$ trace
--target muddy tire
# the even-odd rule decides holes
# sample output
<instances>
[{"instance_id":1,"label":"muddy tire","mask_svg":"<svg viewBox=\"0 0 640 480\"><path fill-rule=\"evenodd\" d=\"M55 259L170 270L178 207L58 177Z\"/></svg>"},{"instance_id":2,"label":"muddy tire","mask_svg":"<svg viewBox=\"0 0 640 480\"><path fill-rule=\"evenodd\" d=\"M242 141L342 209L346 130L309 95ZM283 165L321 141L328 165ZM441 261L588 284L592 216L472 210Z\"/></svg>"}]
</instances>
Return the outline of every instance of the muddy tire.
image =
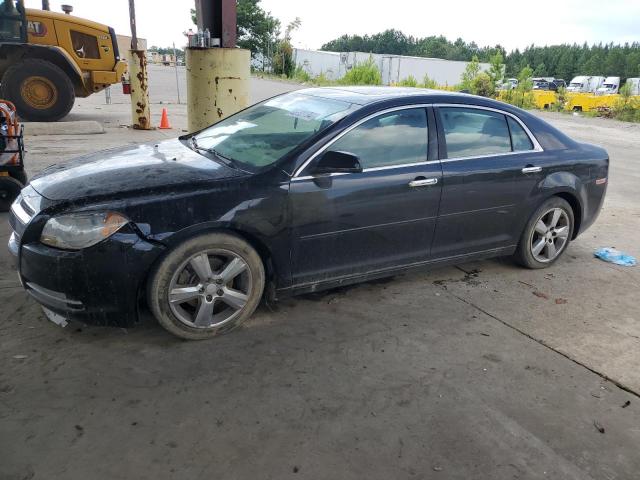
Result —
<instances>
[{"instance_id":1,"label":"muddy tire","mask_svg":"<svg viewBox=\"0 0 640 480\"><path fill-rule=\"evenodd\" d=\"M545 201L532 215L523 232L514 259L523 266L532 269L539 269L546 268L554 264L566 250L573 236L575 222L573 210L567 201L559 197L554 196Z\"/></svg>"},{"instance_id":2,"label":"muddy tire","mask_svg":"<svg viewBox=\"0 0 640 480\"><path fill-rule=\"evenodd\" d=\"M25 59L9 68L3 76L0 91L2 97L14 103L21 119L32 121L56 121L66 116L73 107L75 99L74 87L68 75L58 66L48 61L37 59Z\"/></svg>"},{"instance_id":3,"label":"muddy tire","mask_svg":"<svg viewBox=\"0 0 640 480\"><path fill-rule=\"evenodd\" d=\"M10 176L18 181L23 185L21 186L26 186L28 182L28 177L26 172L24 171L13 171L8 173Z\"/></svg>"},{"instance_id":4,"label":"muddy tire","mask_svg":"<svg viewBox=\"0 0 640 480\"><path fill-rule=\"evenodd\" d=\"M17 197L24 186L17 180L9 176L0 176L0 212L5 212L9 211L13 202Z\"/></svg>"},{"instance_id":5,"label":"muddy tire","mask_svg":"<svg viewBox=\"0 0 640 480\"><path fill-rule=\"evenodd\" d=\"M261 300L265 284L265 272L262 260L256 251L244 240L234 235L223 233L211 233L198 236L183 242L166 255L154 270L147 288L147 299L152 312L160 324L167 330L178 337L190 340L208 339L235 329L252 315Z\"/></svg>"}]
</instances>

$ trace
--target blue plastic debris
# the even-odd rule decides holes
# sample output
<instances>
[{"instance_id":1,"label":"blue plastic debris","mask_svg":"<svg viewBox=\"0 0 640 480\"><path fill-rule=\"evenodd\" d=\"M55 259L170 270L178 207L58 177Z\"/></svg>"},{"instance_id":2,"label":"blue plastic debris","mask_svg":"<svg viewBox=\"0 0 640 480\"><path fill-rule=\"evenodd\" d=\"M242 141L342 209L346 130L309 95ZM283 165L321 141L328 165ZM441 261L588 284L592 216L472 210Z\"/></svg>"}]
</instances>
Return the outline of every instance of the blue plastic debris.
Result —
<instances>
[{"instance_id":1,"label":"blue plastic debris","mask_svg":"<svg viewBox=\"0 0 640 480\"><path fill-rule=\"evenodd\" d=\"M629 255L617 250L614 248L605 247L597 250L594 255L601 260L623 266L635 266L637 262L635 257Z\"/></svg>"}]
</instances>

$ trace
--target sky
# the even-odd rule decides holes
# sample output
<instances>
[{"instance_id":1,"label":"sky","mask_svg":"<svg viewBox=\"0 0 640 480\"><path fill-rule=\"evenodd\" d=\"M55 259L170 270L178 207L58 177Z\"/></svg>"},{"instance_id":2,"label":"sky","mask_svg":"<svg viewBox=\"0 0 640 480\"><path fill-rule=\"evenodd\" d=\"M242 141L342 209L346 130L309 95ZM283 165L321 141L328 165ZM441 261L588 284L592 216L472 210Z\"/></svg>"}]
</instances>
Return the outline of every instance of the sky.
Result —
<instances>
[{"instance_id":1,"label":"sky","mask_svg":"<svg viewBox=\"0 0 640 480\"><path fill-rule=\"evenodd\" d=\"M525 47L533 43L537 45L564 43L619 43L640 41L640 0L559 0L542 4L532 1L509 0L500 2L472 0L438 1L418 0L395 0L386 2L378 0L262 0L261 5L285 25L296 17L300 17L303 25L293 34L293 44L298 47L318 49L326 42L344 34L373 34L393 27L409 35L418 36L443 35L451 40L461 37L468 42L475 41L479 46L500 44L508 50ZM193 4L193 0L136 0L138 36L148 40L148 46L170 46L174 41L179 48L185 43L183 32L192 26L189 11ZM73 4L75 15L103 23L115 28L118 33L129 35L128 0L67 0L63 2L50 0L52 10L60 11L60 3ZM24 0L27 7L41 8L41 0Z\"/></svg>"}]
</instances>

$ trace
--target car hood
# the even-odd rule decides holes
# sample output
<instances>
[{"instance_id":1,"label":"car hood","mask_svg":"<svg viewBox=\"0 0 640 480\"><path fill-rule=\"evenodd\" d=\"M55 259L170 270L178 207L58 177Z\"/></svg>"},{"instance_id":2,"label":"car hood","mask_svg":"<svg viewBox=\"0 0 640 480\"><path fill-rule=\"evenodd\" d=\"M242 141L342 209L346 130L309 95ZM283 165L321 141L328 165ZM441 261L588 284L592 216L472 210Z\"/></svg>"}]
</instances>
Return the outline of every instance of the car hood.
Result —
<instances>
[{"instance_id":1,"label":"car hood","mask_svg":"<svg viewBox=\"0 0 640 480\"><path fill-rule=\"evenodd\" d=\"M31 180L30 184L39 194L51 200L74 200L110 196L114 197L139 192L165 190L180 186L206 183L212 181L248 175L246 172L234 169L187 148L178 138L161 142L131 146L103 151L79 157L65 164L50 166Z\"/></svg>"}]
</instances>

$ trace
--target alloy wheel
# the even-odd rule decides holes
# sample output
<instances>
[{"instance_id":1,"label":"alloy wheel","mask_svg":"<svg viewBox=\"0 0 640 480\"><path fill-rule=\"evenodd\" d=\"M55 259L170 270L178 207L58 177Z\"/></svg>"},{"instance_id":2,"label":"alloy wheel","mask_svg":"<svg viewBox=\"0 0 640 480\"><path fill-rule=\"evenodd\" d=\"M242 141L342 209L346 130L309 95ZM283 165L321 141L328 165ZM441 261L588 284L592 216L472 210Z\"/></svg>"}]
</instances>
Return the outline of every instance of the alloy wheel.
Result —
<instances>
[{"instance_id":1,"label":"alloy wheel","mask_svg":"<svg viewBox=\"0 0 640 480\"><path fill-rule=\"evenodd\" d=\"M530 245L531 253L535 260L542 263L548 263L556 259L562 252L568 242L571 228L569 217L566 211L561 208L556 207L549 210L542 214L536 223L530 241Z\"/></svg>"},{"instance_id":2,"label":"alloy wheel","mask_svg":"<svg viewBox=\"0 0 640 480\"><path fill-rule=\"evenodd\" d=\"M252 288L252 276L246 261L236 253L225 250L206 250L193 255L178 268L172 277L168 293L168 303L173 314L185 325L195 328L217 328L231 321L238 316L249 300Z\"/></svg>"}]
</instances>

